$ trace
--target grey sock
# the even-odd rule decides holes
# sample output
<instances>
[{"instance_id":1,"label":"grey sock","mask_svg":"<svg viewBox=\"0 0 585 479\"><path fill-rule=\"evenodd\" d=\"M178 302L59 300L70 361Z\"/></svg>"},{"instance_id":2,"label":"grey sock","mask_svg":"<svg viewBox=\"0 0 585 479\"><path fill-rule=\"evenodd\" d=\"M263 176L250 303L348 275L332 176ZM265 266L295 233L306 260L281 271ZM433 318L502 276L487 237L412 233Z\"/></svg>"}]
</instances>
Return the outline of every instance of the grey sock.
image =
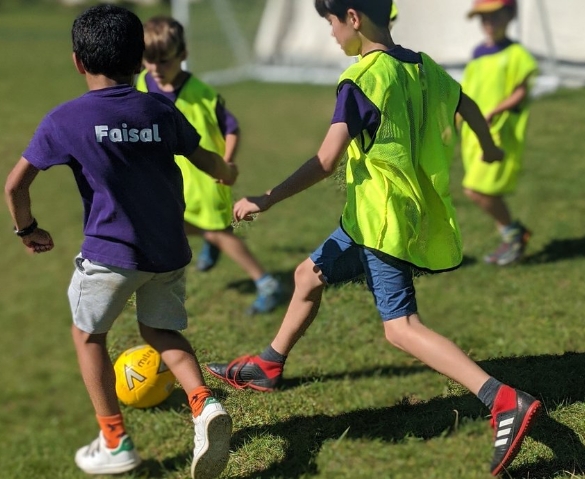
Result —
<instances>
[{"instance_id":1,"label":"grey sock","mask_svg":"<svg viewBox=\"0 0 585 479\"><path fill-rule=\"evenodd\" d=\"M502 384L501 382L492 377L490 377L482 386L479 391L477 396L480 401L484 404L491 410L493 406L497 393Z\"/></svg>"},{"instance_id":2,"label":"grey sock","mask_svg":"<svg viewBox=\"0 0 585 479\"><path fill-rule=\"evenodd\" d=\"M271 345L268 345L264 351L258 356L265 361L277 362L278 363L284 364L286 360L287 356L282 355L273 349Z\"/></svg>"}]
</instances>

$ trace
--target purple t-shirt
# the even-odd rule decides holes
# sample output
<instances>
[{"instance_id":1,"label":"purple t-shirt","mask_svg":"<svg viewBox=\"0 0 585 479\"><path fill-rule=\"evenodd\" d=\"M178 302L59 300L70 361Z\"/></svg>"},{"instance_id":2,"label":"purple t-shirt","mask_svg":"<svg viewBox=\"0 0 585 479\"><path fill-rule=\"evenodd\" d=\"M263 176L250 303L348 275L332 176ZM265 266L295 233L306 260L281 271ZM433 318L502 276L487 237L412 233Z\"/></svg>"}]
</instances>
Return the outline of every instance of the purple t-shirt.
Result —
<instances>
[{"instance_id":1,"label":"purple t-shirt","mask_svg":"<svg viewBox=\"0 0 585 479\"><path fill-rule=\"evenodd\" d=\"M339 123L346 123L351 138L355 138L363 131L367 131L372 138L380 125L380 111L365 95L359 87L351 82L347 81L340 84L338 88L336 105L332 119L330 124ZM422 63L421 55L399 45L397 45L385 52L389 55L404 63Z\"/></svg>"},{"instance_id":2,"label":"purple t-shirt","mask_svg":"<svg viewBox=\"0 0 585 479\"><path fill-rule=\"evenodd\" d=\"M489 46L483 43L479 45L474 49L473 54L473 59L479 58L483 56L497 53L503 50L509 46L514 43L511 39L505 38L500 42L493 45Z\"/></svg>"},{"instance_id":3,"label":"purple t-shirt","mask_svg":"<svg viewBox=\"0 0 585 479\"><path fill-rule=\"evenodd\" d=\"M164 272L179 269L190 262L191 253L184 231L183 222L184 204L181 172L173 159L175 154L189 155L199 146L200 136L173 104L160 95L140 93L129 85L120 85L91 91L54 109L43 119L23 155L35 167L44 170L56 165L67 165L72 169L84 206L84 240L81 251L84 258L109 265L150 272Z\"/></svg>"}]
</instances>

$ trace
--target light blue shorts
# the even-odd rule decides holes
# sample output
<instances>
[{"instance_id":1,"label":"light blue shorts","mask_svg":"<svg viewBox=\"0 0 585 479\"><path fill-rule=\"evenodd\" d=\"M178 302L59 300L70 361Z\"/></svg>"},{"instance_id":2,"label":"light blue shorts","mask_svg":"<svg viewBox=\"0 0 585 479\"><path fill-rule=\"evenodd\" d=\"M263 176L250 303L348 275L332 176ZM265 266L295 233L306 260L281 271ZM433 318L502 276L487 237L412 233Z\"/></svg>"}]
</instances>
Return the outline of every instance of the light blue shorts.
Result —
<instances>
[{"instance_id":1,"label":"light blue shorts","mask_svg":"<svg viewBox=\"0 0 585 479\"><path fill-rule=\"evenodd\" d=\"M185 308L185 268L165 273L152 273L125 269L93 262L78 255L75 259L75 268L68 291L68 295L74 324L82 331L93 334L107 333L115 320L126 306L134 293L136 301L136 314L139 322L153 328L172 330L184 330L187 326L187 314Z\"/></svg>"},{"instance_id":2,"label":"light blue shorts","mask_svg":"<svg viewBox=\"0 0 585 479\"><path fill-rule=\"evenodd\" d=\"M416 313L417 309L412 269L409 265L398 261L380 252L375 252L355 243L341 228L337 228L316 251L310 255L310 259L319 267L328 285L350 281L364 274L368 286L374 297L376 306L383 321L394 319Z\"/></svg>"}]
</instances>

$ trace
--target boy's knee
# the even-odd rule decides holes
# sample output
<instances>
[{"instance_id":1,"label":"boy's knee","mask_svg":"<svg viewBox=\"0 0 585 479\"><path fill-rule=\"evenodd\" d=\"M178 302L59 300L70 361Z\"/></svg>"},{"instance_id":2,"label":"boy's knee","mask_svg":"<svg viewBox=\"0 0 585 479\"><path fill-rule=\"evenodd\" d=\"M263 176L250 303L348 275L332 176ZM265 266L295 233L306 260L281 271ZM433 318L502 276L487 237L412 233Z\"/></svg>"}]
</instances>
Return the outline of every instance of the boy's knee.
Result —
<instances>
[{"instance_id":1,"label":"boy's knee","mask_svg":"<svg viewBox=\"0 0 585 479\"><path fill-rule=\"evenodd\" d=\"M473 201L477 201L478 199L478 193L475 191L468 188L464 188L463 191L466 196L471 200Z\"/></svg>"},{"instance_id":2,"label":"boy's knee","mask_svg":"<svg viewBox=\"0 0 585 479\"><path fill-rule=\"evenodd\" d=\"M204 231L202 234L203 238L207 241L213 244L217 243L220 238L220 232L214 231Z\"/></svg>"},{"instance_id":3,"label":"boy's knee","mask_svg":"<svg viewBox=\"0 0 585 479\"><path fill-rule=\"evenodd\" d=\"M385 328L385 337L388 342L393 346L399 349L403 349L401 339L401 335L399 331L392 328Z\"/></svg>"},{"instance_id":4,"label":"boy's knee","mask_svg":"<svg viewBox=\"0 0 585 479\"><path fill-rule=\"evenodd\" d=\"M89 333L82 330L74 324L72 324L71 331L72 336L75 344L87 344L91 343L100 344L105 344L106 342L107 333L101 333L97 334L93 333Z\"/></svg>"},{"instance_id":5,"label":"boy's knee","mask_svg":"<svg viewBox=\"0 0 585 479\"><path fill-rule=\"evenodd\" d=\"M298 288L299 286L314 290L323 289L325 285L322 276L321 270L314 264L312 260L308 259L297 266L294 276L295 284Z\"/></svg>"},{"instance_id":6,"label":"boy's knee","mask_svg":"<svg viewBox=\"0 0 585 479\"><path fill-rule=\"evenodd\" d=\"M411 315L409 316L405 316L389 320L384 323L385 339L393 346L402 350L406 349L409 338L415 333L415 327L420 324L416 315Z\"/></svg>"},{"instance_id":7,"label":"boy's knee","mask_svg":"<svg viewBox=\"0 0 585 479\"><path fill-rule=\"evenodd\" d=\"M207 241L214 243L220 242L222 238L236 236L231 226L221 230L201 230L204 238Z\"/></svg>"}]
</instances>

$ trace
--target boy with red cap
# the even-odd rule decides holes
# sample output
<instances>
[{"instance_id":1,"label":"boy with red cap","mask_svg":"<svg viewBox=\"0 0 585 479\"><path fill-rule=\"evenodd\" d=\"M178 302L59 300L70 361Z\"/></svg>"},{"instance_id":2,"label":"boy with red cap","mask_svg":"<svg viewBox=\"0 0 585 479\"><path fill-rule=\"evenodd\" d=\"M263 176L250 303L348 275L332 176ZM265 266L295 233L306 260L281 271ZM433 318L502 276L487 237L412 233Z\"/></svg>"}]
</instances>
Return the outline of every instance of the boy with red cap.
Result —
<instances>
[{"instance_id":1,"label":"boy with red cap","mask_svg":"<svg viewBox=\"0 0 585 479\"><path fill-rule=\"evenodd\" d=\"M492 135L506 154L502 162L487 163L483 161L481 148L469 125L464 124L461 133L461 149L465 174L463 181L464 193L494 220L502 238L501 244L495 251L484 258L486 263L504 266L522 259L531 232L518 220L514 220L503 196L516 190L518 177L521 170L528 113L528 102L532 81L537 71L537 63L530 53L521 45L507 37L507 27L517 14L516 0L475 0L472 10L468 14L468 18L479 17L486 39L473 51L473 58L466 67L461 84L464 92L475 100L489 124Z\"/></svg>"}]
</instances>

